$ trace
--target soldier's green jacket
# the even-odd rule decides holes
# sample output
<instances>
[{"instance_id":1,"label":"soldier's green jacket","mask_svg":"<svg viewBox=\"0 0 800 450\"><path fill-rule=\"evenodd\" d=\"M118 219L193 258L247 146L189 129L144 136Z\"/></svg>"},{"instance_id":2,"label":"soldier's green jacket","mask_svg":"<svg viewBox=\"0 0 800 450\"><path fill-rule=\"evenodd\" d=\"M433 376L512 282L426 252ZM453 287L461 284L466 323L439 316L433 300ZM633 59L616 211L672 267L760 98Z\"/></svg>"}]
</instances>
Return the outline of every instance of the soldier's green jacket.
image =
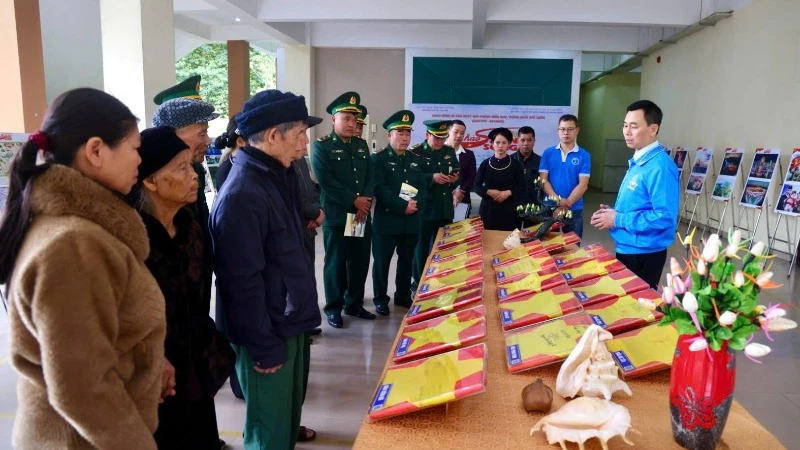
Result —
<instances>
[{"instance_id":1,"label":"soldier's green jacket","mask_svg":"<svg viewBox=\"0 0 800 450\"><path fill-rule=\"evenodd\" d=\"M357 213L353 202L360 196L373 197L374 193L372 171L369 148L366 141L357 137L351 138L349 144L333 132L329 135L324 136L314 141L312 149L312 167L321 188L321 201L325 217L325 226L345 226L347 213Z\"/></svg>"},{"instance_id":2,"label":"soldier's green jacket","mask_svg":"<svg viewBox=\"0 0 800 450\"><path fill-rule=\"evenodd\" d=\"M421 220L429 221L452 220L454 216L454 211L452 195L453 190L458 186L460 179L451 184L440 185L433 181L433 174L440 173L447 175L454 171L459 169L459 161L454 149L446 144L439 150L431 149L426 141L409 148L409 152L421 157L423 161L423 178L427 192L426 201L421 210Z\"/></svg>"},{"instance_id":3,"label":"soldier's green jacket","mask_svg":"<svg viewBox=\"0 0 800 450\"><path fill-rule=\"evenodd\" d=\"M374 191L377 198L373 221L373 232L377 234L406 234L419 232L420 213L424 204L426 192L426 183L422 169L423 159L407 151L401 157L389 144L388 146L372 156L374 175ZM399 196L403 182L412 186L419 191L414 199L418 205L418 212L411 215L405 215L408 202Z\"/></svg>"}]
</instances>

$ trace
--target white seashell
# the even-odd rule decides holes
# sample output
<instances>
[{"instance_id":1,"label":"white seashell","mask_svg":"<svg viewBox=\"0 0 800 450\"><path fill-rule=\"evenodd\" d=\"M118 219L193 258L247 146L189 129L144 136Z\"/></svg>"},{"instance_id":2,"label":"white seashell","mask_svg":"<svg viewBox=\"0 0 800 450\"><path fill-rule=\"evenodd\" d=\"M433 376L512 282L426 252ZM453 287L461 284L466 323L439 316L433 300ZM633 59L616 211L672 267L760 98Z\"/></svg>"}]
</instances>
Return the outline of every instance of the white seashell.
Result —
<instances>
[{"instance_id":1,"label":"white seashell","mask_svg":"<svg viewBox=\"0 0 800 450\"><path fill-rule=\"evenodd\" d=\"M586 397L581 397L567 403L555 412L544 417L531 428L530 435L539 430L544 432L549 444L560 444L562 449L566 449L565 442L576 442L582 450L586 441L593 438L599 438L603 449L608 450L607 441L616 436L620 436L629 446L634 444L626 438L626 434L631 425L631 419L629 411L623 406L602 399Z\"/></svg>"},{"instance_id":2,"label":"white seashell","mask_svg":"<svg viewBox=\"0 0 800 450\"><path fill-rule=\"evenodd\" d=\"M614 337L609 332L596 325L592 325L588 328L575 348L564 362L558 374L556 382L556 392L565 398L573 397L580 393L588 397L602 397L610 401L614 392L621 390L631 396L632 392L626 383L618 378L618 369L604 341L609 340Z\"/></svg>"},{"instance_id":3,"label":"white seashell","mask_svg":"<svg viewBox=\"0 0 800 450\"><path fill-rule=\"evenodd\" d=\"M519 229L515 229L504 241L503 244L505 249L509 250L513 248L519 247L521 245L520 234Z\"/></svg>"}]
</instances>

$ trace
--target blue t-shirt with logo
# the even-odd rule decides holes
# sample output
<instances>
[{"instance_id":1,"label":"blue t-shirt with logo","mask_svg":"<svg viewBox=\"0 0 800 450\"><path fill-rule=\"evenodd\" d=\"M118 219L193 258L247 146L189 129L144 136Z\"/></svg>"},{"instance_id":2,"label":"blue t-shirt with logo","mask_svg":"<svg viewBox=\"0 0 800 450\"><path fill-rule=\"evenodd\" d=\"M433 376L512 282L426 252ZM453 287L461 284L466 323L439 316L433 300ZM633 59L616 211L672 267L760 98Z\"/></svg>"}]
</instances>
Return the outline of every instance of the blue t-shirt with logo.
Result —
<instances>
[{"instance_id":1,"label":"blue t-shirt with logo","mask_svg":"<svg viewBox=\"0 0 800 450\"><path fill-rule=\"evenodd\" d=\"M539 171L548 173L548 180L556 193L563 198L567 198L578 185L580 176L590 176L591 168L591 156L588 151L576 145L572 152L567 154L565 159L562 159L562 152L558 146L553 146L546 149L542 154ZM583 208L583 197L573 204L572 210L580 212Z\"/></svg>"}]
</instances>

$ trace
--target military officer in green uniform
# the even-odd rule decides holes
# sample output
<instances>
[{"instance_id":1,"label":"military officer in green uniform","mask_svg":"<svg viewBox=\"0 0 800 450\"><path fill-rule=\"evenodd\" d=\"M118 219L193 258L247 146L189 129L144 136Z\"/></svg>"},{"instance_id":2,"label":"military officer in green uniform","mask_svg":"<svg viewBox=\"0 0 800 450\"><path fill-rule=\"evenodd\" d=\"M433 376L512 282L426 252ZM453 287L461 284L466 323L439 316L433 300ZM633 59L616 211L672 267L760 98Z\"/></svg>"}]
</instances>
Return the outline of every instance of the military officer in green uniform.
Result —
<instances>
[{"instance_id":1,"label":"military officer in green uniform","mask_svg":"<svg viewBox=\"0 0 800 450\"><path fill-rule=\"evenodd\" d=\"M363 130L365 123L365 119L368 114L367 108L363 105L359 105L359 113L356 119L356 129L355 136L363 139Z\"/></svg>"},{"instance_id":2,"label":"military officer in green uniform","mask_svg":"<svg viewBox=\"0 0 800 450\"><path fill-rule=\"evenodd\" d=\"M383 128L388 130L389 144L372 156L375 184L376 205L374 214L373 247L373 264L372 273L374 293L374 301L377 313L383 315L389 315L389 298L387 294L390 263L394 252L398 254L395 281L394 304L407 309L411 304L411 282L413 257L419 234L419 210L424 201L425 193L421 158L408 152L414 115L411 111L402 110L389 117L383 124ZM400 191L404 184L411 187L411 193ZM417 190L415 195L413 189Z\"/></svg>"},{"instance_id":3,"label":"military officer in green uniform","mask_svg":"<svg viewBox=\"0 0 800 450\"><path fill-rule=\"evenodd\" d=\"M186 98L198 100L202 100L199 93L201 80L201 75L194 75L181 82L176 85L157 93L153 100L156 105L160 105L169 100L177 98Z\"/></svg>"},{"instance_id":4,"label":"military officer in green uniform","mask_svg":"<svg viewBox=\"0 0 800 450\"><path fill-rule=\"evenodd\" d=\"M424 184L427 191L426 200L420 212L420 233L414 256L412 289L416 290L417 285L421 277L426 261L439 228L453 222L454 212L452 197L452 192L457 187L459 180L459 161L454 149L444 144L448 134L449 121L433 120L428 120L423 122L426 127L426 141L409 148L409 152L422 158L423 162L422 168Z\"/></svg>"},{"instance_id":5,"label":"military officer in green uniform","mask_svg":"<svg viewBox=\"0 0 800 450\"><path fill-rule=\"evenodd\" d=\"M340 329L343 325L341 313L343 309L346 315L369 320L374 320L376 316L363 308L364 290L370 262L371 229L370 212L373 194L372 170L367 142L356 136L356 118L359 113L360 95L355 92L346 92L329 104L326 110L332 117L334 132L315 140L312 153L312 166L321 190L321 201L326 217L323 227L323 239L325 252L323 273L326 302L324 309L329 325ZM348 212L354 214L358 222L366 222L364 237L344 237Z\"/></svg>"}]
</instances>

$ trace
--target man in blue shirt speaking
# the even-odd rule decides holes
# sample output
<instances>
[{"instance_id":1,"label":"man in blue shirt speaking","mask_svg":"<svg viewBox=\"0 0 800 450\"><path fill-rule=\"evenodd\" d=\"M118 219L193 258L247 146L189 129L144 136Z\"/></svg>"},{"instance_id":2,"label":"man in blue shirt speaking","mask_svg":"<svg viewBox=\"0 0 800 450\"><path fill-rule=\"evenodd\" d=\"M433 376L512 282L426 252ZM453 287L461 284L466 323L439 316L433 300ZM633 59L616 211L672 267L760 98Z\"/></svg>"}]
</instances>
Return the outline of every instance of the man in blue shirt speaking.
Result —
<instances>
[{"instance_id":1,"label":"man in blue shirt speaking","mask_svg":"<svg viewBox=\"0 0 800 450\"><path fill-rule=\"evenodd\" d=\"M557 195L561 198L557 214L561 210L571 210L573 217L572 224L565 224L563 231L568 232L573 231L582 238L583 226L583 202L582 198L587 189L591 170L591 157L589 152L577 145L576 139L580 130L577 117L568 113L559 118L558 132L560 141L558 145L545 149L542 155L539 167L540 177L544 182L543 187L545 194L552 196Z\"/></svg>"},{"instance_id":2,"label":"man in blue shirt speaking","mask_svg":"<svg viewBox=\"0 0 800 450\"><path fill-rule=\"evenodd\" d=\"M602 230L609 229L616 246L616 258L655 289L658 284L666 260L667 250L674 240L679 208L679 175L675 164L657 139L663 116L661 109L652 101L641 100L629 105L623 125L623 133L627 146L635 150L633 158L629 160L629 168L621 184L614 209L604 205L592 215L591 224Z\"/></svg>"}]
</instances>

